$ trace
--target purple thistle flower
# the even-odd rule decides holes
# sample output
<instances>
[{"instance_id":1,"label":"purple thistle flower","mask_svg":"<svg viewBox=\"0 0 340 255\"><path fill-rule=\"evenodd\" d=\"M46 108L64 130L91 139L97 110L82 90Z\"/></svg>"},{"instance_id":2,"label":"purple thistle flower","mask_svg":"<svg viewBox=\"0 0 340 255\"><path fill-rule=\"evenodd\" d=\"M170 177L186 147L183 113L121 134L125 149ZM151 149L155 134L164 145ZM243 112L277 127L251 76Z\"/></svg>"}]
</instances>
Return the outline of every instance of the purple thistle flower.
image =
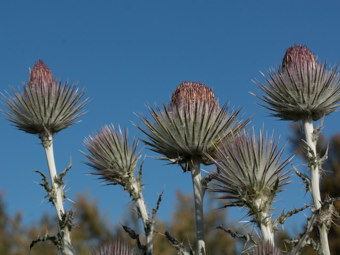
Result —
<instances>
[{"instance_id":1,"label":"purple thistle flower","mask_svg":"<svg viewBox=\"0 0 340 255\"><path fill-rule=\"evenodd\" d=\"M266 80L267 86L256 80L255 82L262 91L259 95L254 95L266 103L262 106L274 112L271 115L278 117L283 120L289 120L296 121L306 119L317 120L333 112L339 107L340 97L340 82L338 72L338 66L328 69L325 62L322 64L318 63L317 58L306 46L297 45L288 48L283 59L281 68L274 70L268 71L269 78L262 74Z\"/></svg>"},{"instance_id":2,"label":"purple thistle flower","mask_svg":"<svg viewBox=\"0 0 340 255\"><path fill-rule=\"evenodd\" d=\"M49 68L45 65L43 61L39 60L30 72L29 82L23 85L23 92L17 91L12 88L13 96L8 93L5 95L1 93L4 99L4 104L8 110L3 112L13 124L18 129L31 134L38 134L42 140L78 122L76 120L85 113L82 109L87 104L87 100L80 102L81 99L85 92L84 90L78 91L75 84L67 85L69 84L62 85L60 81L58 82L55 81Z\"/></svg>"},{"instance_id":3,"label":"purple thistle flower","mask_svg":"<svg viewBox=\"0 0 340 255\"><path fill-rule=\"evenodd\" d=\"M30 70L30 75L28 84L31 88L40 89L41 86L44 86L47 90L47 87L55 81L54 79L51 71L45 64L42 60L39 60L34 66L32 70Z\"/></svg>"},{"instance_id":4,"label":"purple thistle flower","mask_svg":"<svg viewBox=\"0 0 340 255\"><path fill-rule=\"evenodd\" d=\"M173 93L170 105L167 108L164 104L162 110L157 107L155 110L150 107L149 108L153 120L148 120L143 114L141 119L147 129L138 128L149 138L149 141L143 140L152 150L164 156L163 160L168 160L175 164L179 164L185 172L188 170L188 163L194 158L199 159L202 164L210 164L210 162L204 154L212 152L219 141L224 138L238 132L247 124L249 120L242 122L236 118L240 111L240 109L233 111L229 114L227 105L220 108L212 89L203 84L195 82L182 82Z\"/></svg>"}]
</instances>

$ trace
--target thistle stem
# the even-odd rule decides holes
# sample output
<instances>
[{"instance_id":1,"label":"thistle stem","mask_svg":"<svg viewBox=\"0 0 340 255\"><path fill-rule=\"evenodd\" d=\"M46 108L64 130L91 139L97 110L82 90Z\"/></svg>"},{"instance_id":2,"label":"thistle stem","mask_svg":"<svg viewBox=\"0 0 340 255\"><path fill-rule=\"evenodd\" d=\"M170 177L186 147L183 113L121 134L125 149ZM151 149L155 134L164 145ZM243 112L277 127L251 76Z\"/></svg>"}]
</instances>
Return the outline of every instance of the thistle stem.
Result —
<instances>
[{"instance_id":1,"label":"thistle stem","mask_svg":"<svg viewBox=\"0 0 340 255\"><path fill-rule=\"evenodd\" d=\"M313 127L313 123L311 119L306 119L308 120L303 121L304 130L305 134L306 142L308 146L308 157L311 173L311 180L312 196L316 209L319 209L321 206L321 198L319 184L319 172L318 165L316 161L317 152L316 151L316 141L313 137L314 128Z\"/></svg>"},{"instance_id":2,"label":"thistle stem","mask_svg":"<svg viewBox=\"0 0 340 255\"><path fill-rule=\"evenodd\" d=\"M145 203L140 187L134 178L133 178L131 182L132 182L131 186L132 190L133 198L136 204L137 208L138 211L142 220L146 237L146 255L152 255L153 253L153 242L154 232L152 223L149 220L149 218Z\"/></svg>"},{"instance_id":3,"label":"thistle stem","mask_svg":"<svg viewBox=\"0 0 340 255\"><path fill-rule=\"evenodd\" d=\"M311 173L311 193L316 210L321 209L321 202L320 187L319 183L320 181L319 166L317 160L317 152L316 150L317 136L314 132L313 122L311 118L303 120L303 125L306 141L308 148L308 157L309 165ZM318 228L320 236L320 246L321 246L320 250L322 255L330 255L329 245L328 240L327 228L324 224L320 224Z\"/></svg>"},{"instance_id":4,"label":"thistle stem","mask_svg":"<svg viewBox=\"0 0 340 255\"><path fill-rule=\"evenodd\" d=\"M56 209L59 221L59 230L61 235L62 241L62 246L59 252L64 255L73 255L69 226L67 224L63 224L63 216L65 212L63 205L63 193L62 186L56 182L58 177L56 169L53 148L53 139L51 135L42 139L45 150L49 171L51 179L51 183L52 193L48 195L50 195L52 199L54 205Z\"/></svg>"},{"instance_id":5,"label":"thistle stem","mask_svg":"<svg viewBox=\"0 0 340 255\"><path fill-rule=\"evenodd\" d=\"M205 255L206 253L205 249L204 232L204 226L203 205L203 196L204 194L202 185L201 180L200 164L200 160L194 159L192 159L190 166L190 170L192 175L193 189L194 193L195 213L196 234L198 255Z\"/></svg>"},{"instance_id":6,"label":"thistle stem","mask_svg":"<svg viewBox=\"0 0 340 255\"><path fill-rule=\"evenodd\" d=\"M261 223L260 226L261 231L263 238L264 241L268 241L269 242L273 245L274 245L274 235L271 228L268 224Z\"/></svg>"},{"instance_id":7,"label":"thistle stem","mask_svg":"<svg viewBox=\"0 0 340 255\"><path fill-rule=\"evenodd\" d=\"M258 212L258 216L256 217L258 222L257 223L261 231L263 239L263 241L268 242L269 242L273 245L275 245L274 240L274 235L271 222L267 208L263 208L263 203L262 199L258 199L254 201Z\"/></svg>"}]
</instances>

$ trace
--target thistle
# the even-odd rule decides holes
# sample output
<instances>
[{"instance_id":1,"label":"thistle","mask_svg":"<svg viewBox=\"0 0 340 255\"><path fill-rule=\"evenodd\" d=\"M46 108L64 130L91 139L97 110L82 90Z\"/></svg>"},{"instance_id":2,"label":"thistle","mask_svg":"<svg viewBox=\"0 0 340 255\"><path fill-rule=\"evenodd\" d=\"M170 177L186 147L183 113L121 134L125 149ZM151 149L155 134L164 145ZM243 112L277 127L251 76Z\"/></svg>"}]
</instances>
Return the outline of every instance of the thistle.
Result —
<instances>
[{"instance_id":1,"label":"thistle","mask_svg":"<svg viewBox=\"0 0 340 255\"><path fill-rule=\"evenodd\" d=\"M317 59L307 47L299 45L297 46L292 46L287 50L283 59L281 68L268 72L268 78L263 74L267 82L267 86L258 81L254 81L262 91L259 96L255 95L269 105L264 107L274 112L270 114L283 120L288 120L297 121L305 119L317 120L333 112L338 108L340 99L340 83L337 66L328 70L326 66L326 61L322 64L318 63Z\"/></svg>"},{"instance_id":2,"label":"thistle","mask_svg":"<svg viewBox=\"0 0 340 255\"><path fill-rule=\"evenodd\" d=\"M129 144L129 138L126 130L122 131L121 129L117 132L114 126L108 126L106 125L98 132L95 135L85 139L85 147L91 153L85 155L89 161L85 163L95 170L94 175L98 175L102 179L108 184L120 185L125 187L131 177L134 176L134 172L137 166L138 161L140 158L140 153L136 152L138 143L135 138L131 146Z\"/></svg>"},{"instance_id":3,"label":"thistle","mask_svg":"<svg viewBox=\"0 0 340 255\"><path fill-rule=\"evenodd\" d=\"M137 211L142 220L146 237L146 254L151 255L153 251L154 219L150 219L146 207L142 192L141 176L135 177L134 173L139 159L140 159L140 152L136 152L138 143L135 137L131 146L129 144L128 132L124 129L123 133L119 127L118 133L113 125L111 126L105 126L98 132L95 135L85 139L85 146L89 153L84 155L90 161L85 163L95 170L94 175L98 175L106 184L120 185L130 194L136 205Z\"/></svg>"},{"instance_id":4,"label":"thistle","mask_svg":"<svg viewBox=\"0 0 340 255\"><path fill-rule=\"evenodd\" d=\"M185 172L191 169L189 167L194 157L204 164L212 164L204 154L213 152L216 143L225 138L230 137L232 132L239 132L249 121L242 122L236 119L241 109L228 113L228 106L224 105L221 109L212 90L203 84L194 82L184 82L178 86L172 95L171 103L167 108L164 104L162 110L156 106L155 110L150 107L149 108L153 121L148 120L144 115L141 119L147 129L138 128L149 138L150 141L142 140L152 150L159 154L164 155L161 159L167 160L174 164L179 164Z\"/></svg>"},{"instance_id":5,"label":"thistle","mask_svg":"<svg viewBox=\"0 0 340 255\"><path fill-rule=\"evenodd\" d=\"M273 135L269 138L263 135L263 131L260 131L258 139L255 138L254 130L234 138L227 143L221 143L215 152L215 159L211 156L209 156L216 165L219 171L209 175L214 180L214 186L210 189L221 194L220 199L228 201L225 207L232 206L246 207L249 215L253 217L255 222L262 232L263 240L274 244L274 231L271 218L269 214L275 197L283 185L287 184L288 172L283 171L290 159L279 162L283 152L283 148L279 150L278 145Z\"/></svg>"},{"instance_id":6,"label":"thistle","mask_svg":"<svg viewBox=\"0 0 340 255\"><path fill-rule=\"evenodd\" d=\"M272 115L278 117L283 120L302 121L305 137L307 156L311 173L310 182L310 189L314 204L316 210L321 210L322 204L319 185L321 160L319 158L316 151L316 144L318 136L318 130L314 130L313 122L333 112L339 107L340 97L340 83L338 71L338 66L328 69L326 67L326 62L320 64L312 52L305 46L298 45L288 48L282 62L282 67L269 73L269 78L265 78L267 82L266 86L257 81L257 84L264 93L257 97L269 105L264 107L273 111ZM326 255L330 254L327 234L329 229L324 223L318 226L320 237L320 253Z\"/></svg>"},{"instance_id":7,"label":"thistle","mask_svg":"<svg viewBox=\"0 0 340 255\"><path fill-rule=\"evenodd\" d=\"M44 144L51 142L52 136L56 133L76 123L78 118L84 114L83 108L86 104L87 100L80 102L81 99L85 92L84 90L78 91L75 84L67 85L69 84L62 85L60 81L56 82L53 77L51 72L41 59L30 72L30 76L28 84L23 84L23 92L17 91L12 88L11 89L15 96L6 95L2 94L5 100L5 105L8 110L5 114L15 127L25 132L38 135Z\"/></svg>"},{"instance_id":8,"label":"thistle","mask_svg":"<svg viewBox=\"0 0 340 255\"><path fill-rule=\"evenodd\" d=\"M117 241L113 241L100 246L93 252L93 255L136 255L140 254L135 250L137 249L132 248L129 246L123 243L122 241L116 240Z\"/></svg>"},{"instance_id":9,"label":"thistle","mask_svg":"<svg viewBox=\"0 0 340 255\"><path fill-rule=\"evenodd\" d=\"M257 247L253 249L251 255L280 255L282 254L281 251L270 243L269 242L265 242L263 243Z\"/></svg>"},{"instance_id":10,"label":"thistle","mask_svg":"<svg viewBox=\"0 0 340 255\"><path fill-rule=\"evenodd\" d=\"M6 108L7 106L8 111L4 113L16 128L30 134L37 134L41 140L45 150L48 165L51 179L51 188L48 183L44 183L44 186L47 191L50 198L56 209L59 221L60 231L58 236L62 239L58 248L62 254L73 254L70 236L71 226L67 220L69 213L64 210L63 202L65 195L63 188L63 177L69 169L67 167L62 176L58 177L54 159L53 146L53 135L58 132L76 123L76 119L85 113L82 110L88 100L81 102L80 101L85 92L83 90L79 92L75 85L68 86L67 83L63 86L60 82L55 81L49 68L45 65L43 61L39 60L30 71L29 83L23 85L23 92L17 91L12 88L11 89L15 96L6 95L2 94ZM46 176L41 173L44 179Z\"/></svg>"},{"instance_id":11,"label":"thistle","mask_svg":"<svg viewBox=\"0 0 340 255\"><path fill-rule=\"evenodd\" d=\"M198 254L205 254L204 232L203 219L203 202L204 188L201 182L200 164L212 164L206 155L212 153L215 149L217 143L224 139L230 137L232 133L238 133L249 121L242 122L235 119L241 109L228 113L226 105L220 108L218 103L212 90L203 84L195 82L182 82L173 93L170 105L167 108L163 103L163 109L156 107L155 110L150 107L148 108L153 120L148 120L143 114L141 119L147 129L138 128L149 138L149 141L143 140L144 143L148 145L150 149L164 156L162 159L170 161L171 163L180 165L184 172L191 171L194 192L197 246Z\"/></svg>"}]
</instances>

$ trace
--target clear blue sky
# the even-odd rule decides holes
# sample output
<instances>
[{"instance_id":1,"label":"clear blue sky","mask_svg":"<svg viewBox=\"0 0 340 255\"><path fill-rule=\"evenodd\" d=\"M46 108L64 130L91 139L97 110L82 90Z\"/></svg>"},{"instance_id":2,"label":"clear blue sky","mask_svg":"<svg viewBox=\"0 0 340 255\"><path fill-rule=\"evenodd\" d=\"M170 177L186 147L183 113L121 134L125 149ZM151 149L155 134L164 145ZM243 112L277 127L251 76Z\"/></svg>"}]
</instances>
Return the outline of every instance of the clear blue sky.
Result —
<instances>
[{"instance_id":1,"label":"clear blue sky","mask_svg":"<svg viewBox=\"0 0 340 255\"><path fill-rule=\"evenodd\" d=\"M86 97L91 99L81 123L59 133L55 137L55 155L58 172L68 166L70 155L73 159L73 167L68 175L68 196L75 200L75 194L88 191L88 195L97 199L102 213L106 213L118 225L130 199L118 186L103 186L92 176L86 175L91 170L81 162L85 160L81 152L84 138L106 124L127 126L131 135L142 136L131 123L141 124L135 113L141 112L147 114L146 104L169 102L171 94L182 81L195 81L204 83L213 88L221 103L229 101L231 106L243 106L244 117L254 116L251 124L258 130L265 122L265 128L270 132L274 129L281 138L281 147L285 144L290 133L289 122L282 122L267 116L269 112L257 105L260 101L248 93L259 91L251 80L256 78L263 81L259 72L280 64L286 49L293 44L305 44L322 60L327 59L328 63L335 64L340 61L340 45L339 20L340 2L332 1L322 2L316 1L57 1L2 1L0 8L0 84L1 92L8 90L10 85L16 88L28 80L30 70L38 59L42 59L51 70L54 76L71 82L78 81L79 87L87 89ZM6 192L5 200L10 213L20 210L24 212L24 222L36 222L43 212L49 211L55 215L55 210L48 202L41 202L45 193L37 183L41 176L29 170L39 170L47 173L47 165L43 149L38 138L15 129L2 117L0 121L1 141L0 190ZM164 162L147 157L144 166L144 194L150 210L154 205L158 194L165 188L164 198L159 211L159 218L169 219L174 207L176 189L189 193L192 189L190 173L183 174L179 167L166 166ZM276 207L291 209L311 200L305 195L299 179L293 178L295 184L287 186L287 191L280 196ZM336 112L326 118L324 132L329 136L340 131L340 113ZM303 214L288 222L288 227L293 233L305 223ZM232 210L230 218L241 220L240 211ZM145 149L143 155L156 156ZM288 145L285 156L289 156L291 152ZM301 161L294 161L302 170Z\"/></svg>"}]
</instances>

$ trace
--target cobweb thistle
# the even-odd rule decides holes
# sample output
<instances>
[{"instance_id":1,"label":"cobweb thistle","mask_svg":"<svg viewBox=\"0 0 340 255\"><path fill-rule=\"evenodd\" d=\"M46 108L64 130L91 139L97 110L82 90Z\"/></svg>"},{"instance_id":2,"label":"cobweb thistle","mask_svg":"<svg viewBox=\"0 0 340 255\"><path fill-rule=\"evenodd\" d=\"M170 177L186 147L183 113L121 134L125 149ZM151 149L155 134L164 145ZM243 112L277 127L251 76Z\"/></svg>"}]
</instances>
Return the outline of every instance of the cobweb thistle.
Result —
<instances>
[{"instance_id":1,"label":"cobweb thistle","mask_svg":"<svg viewBox=\"0 0 340 255\"><path fill-rule=\"evenodd\" d=\"M328 69L326 66L326 62L320 63L311 51L306 46L296 45L288 48L283 59L282 66L268 72L268 77L262 74L266 80L267 86L256 80L255 82L262 91L259 95L255 95L268 105L264 107L273 111L272 115L278 117L283 120L289 120L296 121L309 118L315 121L333 112L338 108L340 99L340 84L338 72L338 66Z\"/></svg>"},{"instance_id":2,"label":"cobweb thistle","mask_svg":"<svg viewBox=\"0 0 340 255\"><path fill-rule=\"evenodd\" d=\"M69 84L62 85L60 81L56 82L52 75L52 73L42 60L39 60L30 71L29 80L27 84L23 84L23 92L11 89L15 96L1 94L4 99L4 104L8 110L5 114L16 128L30 134L37 134L41 140L44 147L51 180L48 182L45 175L38 171L43 177L43 186L47 192L47 196L54 206L58 216L59 224L58 243L57 247L61 254L69 255L73 255L70 232L72 228L72 217L68 217L73 213L65 211L63 203L66 197L64 189L64 177L67 172L71 168L72 164L64 170L60 176L58 176L54 158L53 145L53 135L58 132L76 123L78 118L85 113L81 110L87 104L87 100L80 102L85 92L84 90L78 91L75 84L67 85Z\"/></svg>"},{"instance_id":3,"label":"cobweb thistle","mask_svg":"<svg viewBox=\"0 0 340 255\"><path fill-rule=\"evenodd\" d=\"M263 243L262 243L257 247L253 249L251 255L282 255L281 251L270 243L269 242L265 242Z\"/></svg>"},{"instance_id":4,"label":"cobweb thistle","mask_svg":"<svg viewBox=\"0 0 340 255\"><path fill-rule=\"evenodd\" d=\"M62 85L60 81L55 81L49 68L45 65L43 61L39 60L30 71L29 83L23 85L23 92L11 88L14 96L2 94L5 100L5 105L9 111L4 112L16 128L31 134L38 134L42 140L76 123L78 118L84 114L83 107L87 104L87 100L80 102L85 90L78 91L75 84L67 85L69 84Z\"/></svg>"},{"instance_id":5,"label":"cobweb thistle","mask_svg":"<svg viewBox=\"0 0 340 255\"><path fill-rule=\"evenodd\" d=\"M113 125L109 126L106 125L98 132L88 138L85 139L85 146L89 153L85 155L89 161L85 163L95 170L94 175L98 175L102 179L108 184L118 184L125 187L130 177L133 176L139 159L140 159L140 153L136 151L138 143L136 139L134 139L131 146L129 144L129 140L127 130L122 131L119 126L118 133Z\"/></svg>"},{"instance_id":6,"label":"cobweb thistle","mask_svg":"<svg viewBox=\"0 0 340 255\"><path fill-rule=\"evenodd\" d=\"M137 255L139 254L136 249L131 247L119 240L114 240L116 241L109 242L102 245L97 248L92 254L95 255Z\"/></svg>"},{"instance_id":7,"label":"cobweb thistle","mask_svg":"<svg viewBox=\"0 0 340 255\"><path fill-rule=\"evenodd\" d=\"M146 207L142 192L141 173L136 178L134 173L139 159L140 159L140 152L136 152L138 144L135 136L131 146L129 143L129 139L127 130L122 131L119 126L118 132L113 125L109 126L105 126L98 132L95 135L85 139L85 146L89 153L85 155L89 161L85 163L95 170L94 175L98 175L106 184L121 185L130 195L135 203L138 215L142 220L146 237L146 255L152 255L153 251L154 219L150 220ZM153 211L155 215L157 210Z\"/></svg>"},{"instance_id":8,"label":"cobweb thistle","mask_svg":"<svg viewBox=\"0 0 340 255\"><path fill-rule=\"evenodd\" d=\"M313 122L333 112L339 107L340 97L340 77L338 73L338 65L330 69L326 68L326 62L320 64L312 52L306 46L299 45L288 48L282 62L282 66L275 71L269 72L269 79L264 76L267 82L267 86L256 80L258 86L263 92L257 97L269 105L264 107L273 111L272 115L278 117L283 120L301 121L305 136L304 144L306 148L306 152L310 171L310 192L312 196L315 208L319 210L322 205L320 190L320 172L322 163L316 150L316 145L320 128L314 131ZM325 255L330 254L328 240L328 232L329 228L325 225L318 226L320 245L320 251Z\"/></svg>"},{"instance_id":9,"label":"cobweb thistle","mask_svg":"<svg viewBox=\"0 0 340 255\"><path fill-rule=\"evenodd\" d=\"M149 120L144 116L140 117L147 129L138 128L149 138L149 141L144 141L152 150L164 156L162 159L171 161L171 163L180 165L184 172L191 171L194 192L195 214L197 249L199 255L205 255L203 204L203 199L205 187L202 184L200 168L200 164L210 164L211 162L206 155L211 154L215 150L216 144L230 136L233 133L237 133L246 125L248 121L242 122L236 119L240 109L229 113L226 106L220 108L212 89L203 84L195 82L182 82L173 93L170 105L167 108L163 103L163 109L156 108L156 110L149 108L153 120Z\"/></svg>"},{"instance_id":10,"label":"cobweb thistle","mask_svg":"<svg viewBox=\"0 0 340 255\"><path fill-rule=\"evenodd\" d=\"M274 243L273 230L271 226L271 217L269 213L275 197L283 185L287 184L288 172L283 170L291 159L280 161L283 149L278 149L278 142L274 139L273 135L269 138L260 131L257 139L253 130L236 137L235 137L227 143L221 143L215 152L216 160L209 156L215 163L219 171L209 175L215 181L211 190L220 194L219 198L227 201L226 206L236 206L248 208L248 215L252 216L255 222L261 230L264 240Z\"/></svg>"},{"instance_id":11,"label":"cobweb thistle","mask_svg":"<svg viewBox=\"0 0 340 255\"><path fill-rule=\"evenodd\" d=\"M188 171L189 162L194 158L199 159L200 163L206 164L210 163L205 154L213 152L215 143L228 136L230 136L231 132L238 133L249 121L242 122L235 119L239 113L240 109L234 111L229 113L226 104L220 109L219 102L215 99L215 95L212 89L203 84L195 82L182 82L173 93L170 104L167 108L164 104L162 109L157 108L155 109L149 108L153 120L149 120L143 115L142 120L147 129L138 128L149 138L150 141L143 140L144 143L148 145L150 149L164 156L162 159L168 160L175 164L180 164L184 171Z\"/></svg>"}]
</instances>

